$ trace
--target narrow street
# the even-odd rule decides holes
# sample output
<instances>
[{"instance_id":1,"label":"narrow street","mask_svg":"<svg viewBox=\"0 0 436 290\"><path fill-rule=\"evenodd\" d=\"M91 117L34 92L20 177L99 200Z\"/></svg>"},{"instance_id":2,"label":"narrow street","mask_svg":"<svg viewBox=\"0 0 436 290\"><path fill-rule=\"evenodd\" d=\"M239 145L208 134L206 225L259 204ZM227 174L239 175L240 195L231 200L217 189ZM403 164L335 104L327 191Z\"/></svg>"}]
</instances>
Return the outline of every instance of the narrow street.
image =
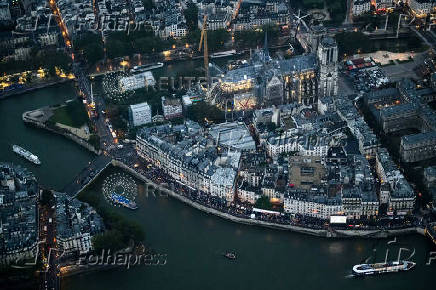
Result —
<instances>
[{"instance_id":1,"label":"narrow street","mask_svg":"<svg viewBox=\"0 0 436 290\"><path fill-rule=\"evenodd\" d=\"M57 266L57 260L58 254L56 240L55 206L47 205L41 205L40 202L39 207L40 239L40 256L43 266L40 275L40 281L39 290L56 290L60 289L60 283L59 270Z\"/></svg>"}]
</instances>

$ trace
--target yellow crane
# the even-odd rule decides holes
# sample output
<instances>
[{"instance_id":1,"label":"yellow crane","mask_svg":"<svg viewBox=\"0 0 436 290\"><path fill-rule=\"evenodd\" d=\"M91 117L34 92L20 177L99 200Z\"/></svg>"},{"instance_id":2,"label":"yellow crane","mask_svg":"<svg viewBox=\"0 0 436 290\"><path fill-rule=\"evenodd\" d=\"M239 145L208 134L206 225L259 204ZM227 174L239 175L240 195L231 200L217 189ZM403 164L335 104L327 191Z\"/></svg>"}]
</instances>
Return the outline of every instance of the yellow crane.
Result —
<instances>
[{"instance_id":1,"label":"yellow crane","mask_svg":"<svg viewBox=\"0 0 436 290\"><path fill-rule=\"evenodd\" d=\"M201 33L201 37L199 45L199 51L201 51L203 45L204 57L204 66L208 89L209 87L209 67L208 54L207 35L207 15L204 15L203 22L202 30Z\"/></svg>"}]
</instances>

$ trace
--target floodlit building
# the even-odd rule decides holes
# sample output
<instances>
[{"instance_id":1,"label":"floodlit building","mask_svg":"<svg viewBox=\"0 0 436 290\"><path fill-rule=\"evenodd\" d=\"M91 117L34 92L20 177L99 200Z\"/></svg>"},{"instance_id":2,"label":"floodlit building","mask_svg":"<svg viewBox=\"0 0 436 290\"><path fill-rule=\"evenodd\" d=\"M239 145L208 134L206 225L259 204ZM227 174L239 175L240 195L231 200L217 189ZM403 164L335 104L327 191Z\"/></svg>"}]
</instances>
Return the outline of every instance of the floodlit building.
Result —
<instances>
[{"instance_id":1,"label":"floodlit building","mask_svg":"<svg viewBox=\"0 0 436 290\"><path fill-rule=\"evenodd\" d=\"M225 29L227 28L227 25L230 21L232 16L231 13L224 11L217 11L216 13L208 14L207 22L207 26L208 30L212 30ZM198 26L200 30L203 26L203 21L204 17L199 15L198 20Z\"/></svg>"},{"instance_id":2,"label":"floodlit building","mask_svg":"<svg viewBox=\"0 0 436 290\"><path fill-rule=\"evenodd\" d=\"M319 86L318 97L321 98L328 96L333 96L337 94L338 90L338 49L337 44L333 38L329 37L323 37L320 42L318 46L319 73L319 80L318 84Z\"/></svg>"},{"instance_id":3,"label":"floodlit building","mask_svg":"<svg viewBox=\"0 0 436 290\"><path fill-rule=\"evenodd\" d=\"M363 14L369 12L371 8L371 1L369 0L354 0L352 4L352 12L354 16L358 16Z\"/></svg>"},{"instance_id":4,"label":"floodlit building","mask_svg":"<svg viewBox=\"0 0 436 290\"><path fill-rule=\"evenodd\" d=\"M233 30L237 31L240 30L255 29L264 25L270 24L271 25L287 25L290 20L290 16L289 9L287 5L287 1L279 0L270 0L268 1L241 1L239 7L237 8L239 13L235 16L237 16L232 22L233 26Z\"/></svg>"},{"instance_id":5,"label":"floodlit building","mask_svg":"<svg viewBox=\"0 0 436 290\"><path fill-rule=\"evenodd\" d=\"M152 73L150 71L146 71L146 72L141 73L130 76L124 77L119 80L119 85L122 91L127 91L134 90L146 87L151 87L155 85L156 83Z\"/></svg>"},{"instance_id":6,"label":"floodlit building","mask_svg":"<svg viewBox=\"0 0 436 290\"><path fill-rule=\"evenodd\" d=\"M129 106L129 122L132 127L140 126L152 122L152 114L151 109L147 102L146 102L138 104Z\"/></svg>"},{"instance_id":7,"label":"floodlit building","mask_svg":"<svg viewBox=\"0 0 436 290\"><path fill-rule=\"evenodd\" d=\"M234 198L235 184L241 153L237 150L232 151L217 145L214 139L209 136L197 123L187 120L184 124L175 126L167 124L148 128L143 128L137 133L136 142L136 148L138 155L157 166L177 182L181 183L189 188L199 190L208 194L219 197L228 202L232 202Z\"/></svg>"},{"instance_id":8,"label":"floodlit building","mask_svg":"<svg viewBox=\"0 0 436 290\"><path fill-rule=\"evenodd\" d=\"M284 200L284 212L291 214L299 214L313 217L323 219L329 219L329 217L333 215L337 215L342 213L342 205L341 201L339 197L330 198L325 195L321 195L307 191L292 191L285 195Z\"/></svg>"},{"instance_id":9,"label":"floodlit building","mask_svg":"<svg viewBox=\"0 0 436 290\"><path fill-rule=\"evenodd\" d=\"M214 85L210 98L216 103L220 103L222 96L233 94L252 93L257 99L257 106L267 106L291 103L296 103L308 105L316 103L319 96L332 95L337 93L337 46L334 40L330 38L325 38L323 48L318 56L317 52L295 56L289 59L274 59L270 57L268 47L267 37L265 35L265 41L263 49L259 49L252 53L250 60L248 62L226 72L219 83ZM319 81L322 81L322 94L319 93Z\"/></svg>"},{"instance_id":10,"label":"floodlit building","mask_svg":"<svg viewBox=\"0 0 436 290\"><path fill-rule=\"evenodd\" d=\"M372 0L372 4L374 5L377 10L384 10L388 8L392 8L395 7L394 1L392 0Z\"/></svg>"},{"instance_id":11,"label":"floodlit building","mask_svg":"<svg viewBox=\"0 0 436 290\"><path fill-rule=\"evenodd\" d=\"M409 0L408 3L411 10L413 14L414 15L419 18L423 18L427 16L429 13L433 12L435 7L436 7L436 2L432 0Z\"/></svg>"}]
</instances>

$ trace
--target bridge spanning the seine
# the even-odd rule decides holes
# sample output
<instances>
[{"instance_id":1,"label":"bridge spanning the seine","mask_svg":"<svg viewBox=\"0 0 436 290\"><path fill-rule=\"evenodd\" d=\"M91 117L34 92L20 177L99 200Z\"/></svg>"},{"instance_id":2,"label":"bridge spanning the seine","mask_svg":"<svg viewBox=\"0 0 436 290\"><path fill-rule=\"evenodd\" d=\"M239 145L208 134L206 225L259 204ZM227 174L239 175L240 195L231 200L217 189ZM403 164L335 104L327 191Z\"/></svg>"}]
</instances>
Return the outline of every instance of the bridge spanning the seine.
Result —
<instances>
[{"instance_id":1,"label":"bridge spanning the seine","mask_svg":"<svg viewBox=\"0 0 436 290\"><path fill-rule=\"evenodd\" d=\"M63 188L63 192L67 193L71 197L75 197L90 184L111 164L112 158L113 157L102 154L97 156L90 162L88 166L83 169L76 175L72 181Z\"/></svg>"}]
</instances>

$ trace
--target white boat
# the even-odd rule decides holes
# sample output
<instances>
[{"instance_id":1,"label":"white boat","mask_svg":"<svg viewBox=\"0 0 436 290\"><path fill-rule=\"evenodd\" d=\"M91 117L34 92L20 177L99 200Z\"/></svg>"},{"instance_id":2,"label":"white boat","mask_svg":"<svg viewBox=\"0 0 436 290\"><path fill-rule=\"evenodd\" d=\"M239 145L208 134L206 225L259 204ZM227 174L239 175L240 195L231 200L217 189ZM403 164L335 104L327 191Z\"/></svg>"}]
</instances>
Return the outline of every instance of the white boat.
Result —
<instances>
[{"instance_id":1,"label":"white boat","mask_svg":"<svg viewBox=\"0 0 436 290\"><path fill-rule=\"evenodd\" d=\"M236 50L231 50L227 51L214 53L211 55L211 58L218 58L225 57L229 56L234 55L236 54Z\"/></svg>"},{"instance_id":2,"label":"white boat","mask_svg":"<svg viewBox=\"0 0 436 290\"><path fill-rule=\"evenodd\" d=\"M235 253L231 252L226 252L228 253L224 253L223 256L230 260L236 260L237 257Z\"/></svg>"},{"instance_id":3,"label":"white boat","mask_svg":"<svg viewBox=\"0 0 436 290\"><path fill-rule=\"evenodd\" d=\"M149 71L154 69L159 68L164 66L164 64L160 62L156 62L158 63L154 63L145 65L138 66L134 66L131 70L132 73L141 72Z\"/></svg>"},{"instance_id":4,"label":"white boat","mask_svg":"<svg viewBox=\"0 0 436 290\"><path fill-rule=\"evenodd\" d=\"M40 165L41 163L38 157L32 153L17 145L13 145L12 147L14 152L23 157L29 161L35 164Z\"/></svg>"},{"instance_id":5,"label":"white boat","mask_svg":"<svg viewBox=\"0 0 436 290\"><path fill-rule=\"evenodd\" d=\"M353 275L358 276L363 276L379 274L397 272L403 271L407 271L415 267L416 263L409 261L394 261L392 262L381 263L369 264L358 264L353 267Z\"/></svg>"}]
</instances>

